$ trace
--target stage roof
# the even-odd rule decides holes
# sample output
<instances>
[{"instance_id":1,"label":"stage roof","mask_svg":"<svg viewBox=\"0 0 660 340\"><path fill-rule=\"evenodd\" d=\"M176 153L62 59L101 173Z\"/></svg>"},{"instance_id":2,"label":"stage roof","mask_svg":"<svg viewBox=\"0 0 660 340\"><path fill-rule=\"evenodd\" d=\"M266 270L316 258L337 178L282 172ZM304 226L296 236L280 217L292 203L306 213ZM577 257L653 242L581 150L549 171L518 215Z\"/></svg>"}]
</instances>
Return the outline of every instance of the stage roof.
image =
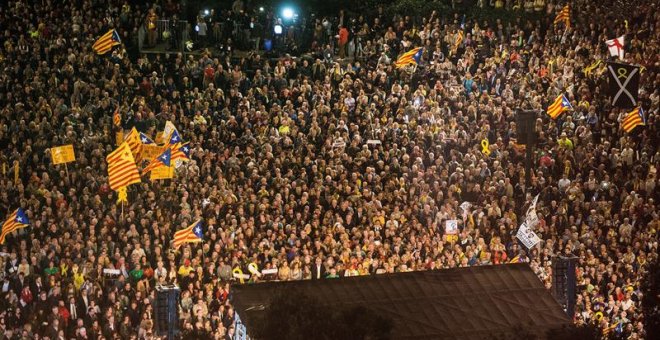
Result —
<instances>
[{"instance_id":1,"label":"stage roof","mask_svg":"<svg viewBox=\"0 0 660 340\"><path fill-rule=\"evenodd\" d=\"M570 325L570 320L542 283L527 264L509 264L493 266L479 266L441 270L400 273L309 281L275 282L232 286L232 301L249 335L254 339L259 339L257 327L250 327L260 324L274 291L281 287L298 290L316 298L323 304L340 305L344 307L364 306L393 321L392 339L485 339L510 334L524 330L536 334L542 338L548 329Z\"/></svg>"}]
</instances>

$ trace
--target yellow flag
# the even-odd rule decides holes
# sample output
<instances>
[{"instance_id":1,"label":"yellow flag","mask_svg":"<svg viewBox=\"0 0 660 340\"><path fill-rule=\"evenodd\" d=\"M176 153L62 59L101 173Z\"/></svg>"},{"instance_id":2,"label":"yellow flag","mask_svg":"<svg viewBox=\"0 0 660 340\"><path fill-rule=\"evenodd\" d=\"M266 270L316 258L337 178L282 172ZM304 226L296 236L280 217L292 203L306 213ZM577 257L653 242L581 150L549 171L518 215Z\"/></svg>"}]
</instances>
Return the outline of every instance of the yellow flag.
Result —
<instances>
[{"instance_id":1,"label":"yellow flag","mask_svg":"<svg viewBox=\"0 0 660 340\"><path fill-rule=\"evenodd\" d=\"M117 131L116 134L115 138L116 142L115 142L117 146L118 146L122 144L124 139L124 135L123 131Z\"/></svg>"},{"instance_id":2,"label":"yellow flag","mask_svg":"<svg viewBox=\"0 0 660 340\"><path fill-rule=\"evenodd\" d=\"M164 147L153 144L144 144L142 147L142 159L149 160L151 160L159 156L163 153L163 148Z\"/></svg>"},{"instance_id":3,"label":"yellow flag","mask_svg":"<svg viewBox=\"0 0 660 340\"><path fill-rule=\"evenodd\" d=\"M53 164L60 164L72 162L76 161L73 145L69 144L70 145L65 145L51 148L51 155Z\"/></svg>"},{"instance_id":4,"label":"yellow flag","mask_svg":"<svg viewBox=\"0 0 660 340\"><path fill-rule=\"evenodd\" d=\"M160 131L159 132L158 131L154 140L155 143L158 144L163 144L163 137L164 139L163 133L164 132Z\"/></svg>"},{"instance_id":5,"label":"yellow flag","mask_svg":"<svg viewBox=\"0 0 660 340\"><path fill-rule=\"evenodd\" d=\"M154 168L150 173L150 179L151 181L163 179L172 179L174 175L174 166L168 166L170 167L162 166L160 167Z\"/></svg>"},{"instance_id":6,"label":"yellow flag","mask_svg":"<svg viewBox=\"0 0 660 340\"><path fill-rule=\"evenodd\" d=\"M127 203L127 190L126 186L122 186L124 187L121 187L117 190L118 196L117 204L126 203Z\"/></svg>"}]
</instances>

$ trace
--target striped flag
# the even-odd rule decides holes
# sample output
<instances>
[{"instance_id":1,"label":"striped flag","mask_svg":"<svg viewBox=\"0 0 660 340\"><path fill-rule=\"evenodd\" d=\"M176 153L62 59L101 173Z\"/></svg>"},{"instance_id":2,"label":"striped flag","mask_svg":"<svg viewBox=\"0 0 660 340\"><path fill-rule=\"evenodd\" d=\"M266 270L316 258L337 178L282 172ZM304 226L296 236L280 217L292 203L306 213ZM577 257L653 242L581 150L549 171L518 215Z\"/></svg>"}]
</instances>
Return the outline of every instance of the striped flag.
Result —
<instances>
[{"instance_id":1,"label":"striped flag","mask_svg":"<svg viewBox=\"0 0 660 340\"><path fill-rule=\"evenodd\" d=\"M121 40L118 34L115 29L112 29L102 36L94 43L92 47L95 52L100 55L104 54L111 50L115 46L121 44Z\"/></svg>"},{"instance_id":2,"label":"striped flag","mask_svg":"<svg viewBox=\"0 0 660 340\"><path fill-rule=\"evenodd\" d=\"M512 258L509 262L510 263L519 263L521 262L521 258L520 255L516 255L516 256Z\"/></svg>"},{"instance_id":3,"label":"striped flag","mask_svg":"<svg viewBox=\"0 0 660 340\"><path fill-rule=\"evenodd\" d=\"M174 242L173 247L176 249L185 243L195 243L203 241L203 225L200 219L196 221L188 227L184 229L177 231L174 235Z\"/></svg>"},{"instance_id":4,"label":"striped flag","mask_svg":"<svg viewBox=\"0 0 660 340\"><path fill-rule=\"evenodd\" d=\"M453 47L453 51L457 51L460 45L464 39L465 31L464 33L465 27L465 23L466 15L464 14L462 18L460 26L460 30L458 31L456 40Z\"/></svg>"},{"instance_id":5,"label":"striped flag","mask_svg":"<svg viewBox=\"0 0 660 340\"><path fill-rule=\"evenodd\" d=\"M141 182L140 175L133 156L127 142L123 142L116 150L109 154L106 158L108 165L108 171L110 188L115 191L122 187L132 184Z\"/></svg>"},{"instance_id":6,"label":"striped flag","mask_svg":"<svg viewBox=\"0 0 660 340\"><path fill-rule=\"evenodd\" d=\"M189 160L190 154L190 147L189 142L185 142L187 143L175 145L175 148L172 148L172 154L171 161L180 160Z\"/></svg>"},{"instance_id":7,"label":"striped flag","mask_svg":"<svg viewBox=\"0 0 660 340\"><path fill-rule=\"evenodd\" d=\"M116 127L121 127L121 116L119 110L119 106L117 106L117 107L113 114L113 122Z\"/></svg>"},{"instance_id":8,"label":"striped flag","mask_svg":"<svg viewBox=\"0 0 660 340\"><path fill-rule=\"evenodd\" d=\"M29 221L22 208L18 208L11 214L3 224L0 233L0 244L4 244L7 235L18 229L24 228L29 225Z\"/></svg>"},{"instance_id":9,"label":"striped flag","mask_svg":"<svg viewBox=\"0 0 660 340\"><path fill-rule=\"evenodd\" d=\"M561 115L565 110L573 109L571 104L569 100L561 93L555 100L547 109L547 114L551 116L552 119L555 119Z\"/></svg>"},{"instance_id":10,"label":"striped flag","mask_svg":"<svg viewBox=\"0 0 660 340\"><path fill-rule=\"evenodd\" d=\"M140 162L141 158L142 146L142 142L140 136L140 134L134 126L130 132L125 138L125 142L127 143L136 162Z\"/></svg>"},{"instance_id":11,"label":"striped flag","mask_svg":"<svg viewBox=\"0 0 660 340\"><path fill-rule=\"evenodd\" d=\"M623 128L625 132L630 132L638 126L645 125L644 115L643 111L641 107L637 107L632 111L628 113L621 123L621 127Z\"/></svg>"},{"instance_id":12,"label":"striped flag","mask_svg":"<svg viewBox=\"0 0 660 340\"><path fill-rule=\"evenodd\" d=\"M169 167L171 163L171 158L172 154L171 149L168 148L159 156L153 159L142 172L142 176L143 175L155 169L160 167L165 166Z\"/></svg>"},{"instance_id":13,"label":"striped flag","mask_svg":"<svg viewBox=\"0 0 660 340\"><path fill-rule=\"evenodd\" d=\"M423 51L423 47L419 47L411 50L405 53L399 57L395 63L395 67L399 68L412 64L419 64Z\"/></svg>"},{"instance_id":14,"label":"striped flag","mask_svg":"<svg viewBox=\"0 0 660 340\"><path fill-rule=\"evenodd\" d=\"M557 15L555 19L554 20L554 25L556 25L562 22L565 24L566 28L570 28L570 8L568 4L567 3Z\"/></svg>"}]
</instances>

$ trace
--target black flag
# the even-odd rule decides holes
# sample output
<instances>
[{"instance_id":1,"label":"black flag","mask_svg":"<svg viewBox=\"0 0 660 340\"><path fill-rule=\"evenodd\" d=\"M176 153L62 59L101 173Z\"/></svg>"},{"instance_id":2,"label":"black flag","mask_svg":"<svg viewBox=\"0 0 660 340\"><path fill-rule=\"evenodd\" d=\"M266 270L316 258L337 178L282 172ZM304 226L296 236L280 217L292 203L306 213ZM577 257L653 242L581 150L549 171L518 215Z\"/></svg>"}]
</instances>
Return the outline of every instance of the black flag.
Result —
<instances>
[{"instance_id":1,"label":"black flag","mask_svg":"<svg viewBox=\"0 0 660 340\"><path fill-rule=\"evenodd\" d=\"M630 108L638 106L638 94L640 74L639 75L640 69L638 66L610 62L607 67L608 71L609 91L609 95L613 106L623 108Z\"/></svg>"}]
</instances>

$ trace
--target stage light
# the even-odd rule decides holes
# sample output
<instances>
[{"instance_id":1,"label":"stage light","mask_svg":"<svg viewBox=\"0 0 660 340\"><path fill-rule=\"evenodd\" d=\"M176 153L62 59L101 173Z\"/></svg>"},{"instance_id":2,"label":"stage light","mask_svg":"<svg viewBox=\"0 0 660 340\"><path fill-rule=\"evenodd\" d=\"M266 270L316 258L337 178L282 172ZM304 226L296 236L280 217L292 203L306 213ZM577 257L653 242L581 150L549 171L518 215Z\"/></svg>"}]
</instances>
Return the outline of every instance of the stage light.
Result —
<instances>
[{"instance_id":1,"label":"stage light","mask_svg":"<svg viewBox=\"0 0 660 340\"><path fill-rule=\"evenodd\" d=\"M259 11L262 12L266 11L265 10L263 6L261 7L259 7Z\"/></svg>"},{"instance_id":2,"label":"stage light","mask_svg":"<svg viewBox=\"0 0 660 340\"><path fill-rule=\"evenodd\" d=\"M211 12L207 9L206 10L205 8L204 13L207 17L210 13Z\"/></svg>"},{"instance_id":3,"label":"stage light","mask_svg":"<svg viewBox=\"0 0 660 340\"><path fill-rule=\"evenodd\" d=\"M294 18L295 13L293 9L294 8L286 7L282 10L282 15L284 19L290 20Z\"/></svg>"}]
</instances>

